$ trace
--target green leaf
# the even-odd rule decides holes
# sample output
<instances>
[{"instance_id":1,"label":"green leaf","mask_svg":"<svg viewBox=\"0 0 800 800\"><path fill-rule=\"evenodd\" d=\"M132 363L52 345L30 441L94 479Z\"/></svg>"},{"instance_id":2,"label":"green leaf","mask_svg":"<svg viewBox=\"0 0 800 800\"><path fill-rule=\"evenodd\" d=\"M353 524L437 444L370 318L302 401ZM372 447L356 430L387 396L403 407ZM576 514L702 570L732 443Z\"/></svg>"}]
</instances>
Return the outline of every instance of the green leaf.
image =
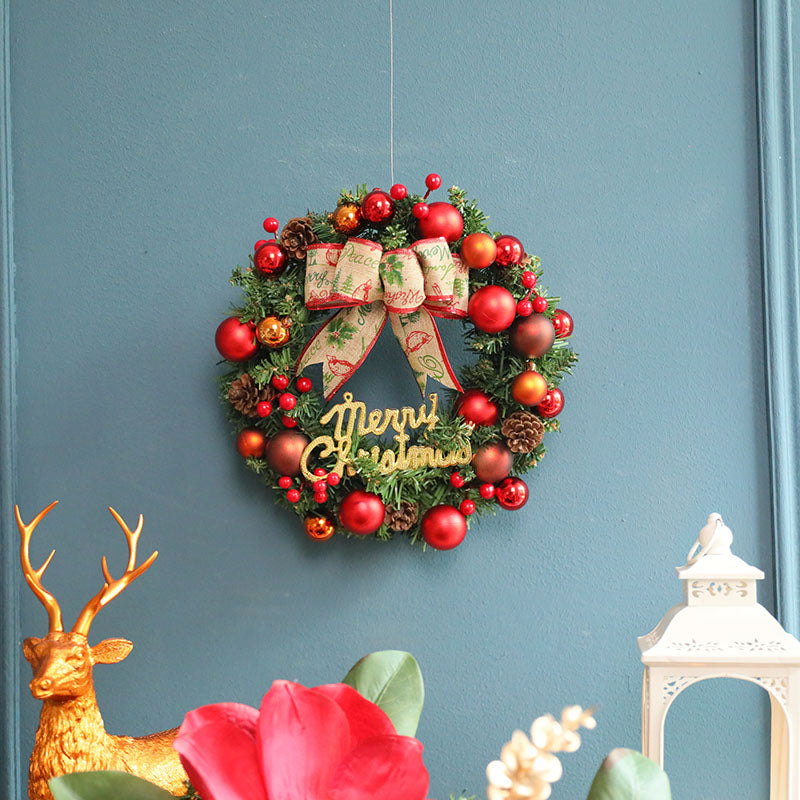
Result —
<instances>
[{"instance_id":1,"label":"green leaf","mask_svg":"<svg viewBox=\"0 0 800 800\"><path fill-rule=\"evenodd\" d=\"M343 682L357 690L364 697L379 706L389 717L400 735L415 736L424 701L424 687L421 671L417 662L411 654L402 651L388 650L369 654L356 663L347 674Z\"/></svg>"},{"instance_id":2,"label":"green leaf","mask_svg":"<svg viewBox=\"0 0 800 800\"><path fill-rule=\"evenodd\" d=\"M174 800L173 795L152 783L128 773L119 771L94 771L69 774L53 778L49 781L49 786L55 800Z\"/></svg>"},{"instance_id":3,"label":"green leaf","mask_svg":"<svg viewBox=\"0 0 800 800\"><path fill-rule=\"evenodd\" d=\"M637 752L626 748L617 748L608 755L597 772L590 789L587 800L672 800L669 780L666 774L656 763Z\"/></svg>"}]
</instances>

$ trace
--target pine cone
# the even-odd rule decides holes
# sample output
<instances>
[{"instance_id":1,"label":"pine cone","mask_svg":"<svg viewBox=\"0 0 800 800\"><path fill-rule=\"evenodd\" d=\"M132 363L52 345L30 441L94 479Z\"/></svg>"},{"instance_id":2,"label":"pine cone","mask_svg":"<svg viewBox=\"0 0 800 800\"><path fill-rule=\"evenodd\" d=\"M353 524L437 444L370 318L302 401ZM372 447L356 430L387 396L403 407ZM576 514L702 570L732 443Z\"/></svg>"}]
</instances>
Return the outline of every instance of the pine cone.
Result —
<instances>
[{"instance_id":1,"label":"pine cone","mask_svg":"<svg viewBox=\"0 0 800 800\"><path fill-rule=\"evenodd\" d=\"M290 257L299 260L305 259L307 247L318 240L309 217L292 218L284 225L280 238L280 244Z\"/></svg>"},{"instance_id":2,"label":"pine cone","mask_svg":"<svg viewBox=\"0 0 800 800\"><path fill-rule=\"evenodd\" d=\"M388 528L397 531L407 531L415 524L418 518L418 507L416 503L410 502L401 502L399 506L388 505L386 508L386 523Z\"/></svg>"},{"instance_id":3,"label":"pine cone","mask_svg":"<svg viewBox=\"0 0 800 800\"><path fill-rule=\"evenodd\" d=\"M228 400L234 408L246 416L257 417L257 406L259 402L271 400L275 394L270 388L259 388L248 373L245 373L231 383L228 393Z\"/></svg>"},{"instance_id":4,"label":"pine cone","mask_svg":"<svg viewBox=\"0 0 800 800\"><path fill-rule=\"evenodd\" d=\"M501 433L506 437L508 446L511 451L517 453L530 453L541 443L544 433L544 426L539 417L527 411L518 411L513 413L502 422Z\"/></svg>"}]
</instances>

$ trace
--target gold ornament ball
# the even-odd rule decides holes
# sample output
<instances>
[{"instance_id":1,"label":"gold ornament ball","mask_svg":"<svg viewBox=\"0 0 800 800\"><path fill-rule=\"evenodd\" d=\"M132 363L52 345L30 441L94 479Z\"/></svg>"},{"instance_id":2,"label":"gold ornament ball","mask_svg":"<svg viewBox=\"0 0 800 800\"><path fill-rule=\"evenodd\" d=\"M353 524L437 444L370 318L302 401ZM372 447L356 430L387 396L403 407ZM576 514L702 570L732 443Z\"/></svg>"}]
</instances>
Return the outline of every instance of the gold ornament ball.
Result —
<instances>
[{"instance_id":1,"label":"gold ornament ball","mask_svg":"<svg viewBox=\"0 0 800 800\"><path fill-rule=\"evenodd\" d=\"M281 318L274 316L268 316L258 323L256 330L256 334L259 341L266 346L273 348L278 348L288 343L290 336L291 319L287 317Z\"/></svg>"},{"instance_id":2,"label":"gold ornament ball","mask_svg":"<svg viewBox=\"0 0 800 800\"><path fill-rule=\"evenodd\" d=\"M332 521L326 516L321 515L319 516L312 516L306 517L304 522L306 533L310 539L317 541L324 541L329 539L334 535L335 527Z\"/></svg>"},{"instance_id":3,"label":"gold ornament ball","mask_svg":"<svg viewBox=\"0 0 800 800\"><path fill-rule=\"evenodd\" d=\"M270 466L281 476L295 477L301 472L300 463L302 454L309 442L308 437L297 431L290 429L284 429L271 438L266 448L265 456Z\"/></svg>"},{"instance_id":4,"label":"gold ornament ball","mask_svg":"<svg viewBox=\"0 0 800 800\"><path fill-rule=\"evenodd\" d=\"M365 223L359 203L351 202L343 202L338 205L334 212L330 214L329 219L332 226L339 233L351 236L355 235L363 229Z\"/></svg>"},{"instance_id":5,"label":"gold ornament ball","mask_svg":"<svg viewBox=\"0 0 800 800\"><path fill-rule=\"evenodd\" d=\"M512 395L515 400L525 406L535 406L543 400L547 393L548 389L546 381L541 374L533 370L528 370L519 374L514 380L512 384Z\"/></svg>"}]
</instances>

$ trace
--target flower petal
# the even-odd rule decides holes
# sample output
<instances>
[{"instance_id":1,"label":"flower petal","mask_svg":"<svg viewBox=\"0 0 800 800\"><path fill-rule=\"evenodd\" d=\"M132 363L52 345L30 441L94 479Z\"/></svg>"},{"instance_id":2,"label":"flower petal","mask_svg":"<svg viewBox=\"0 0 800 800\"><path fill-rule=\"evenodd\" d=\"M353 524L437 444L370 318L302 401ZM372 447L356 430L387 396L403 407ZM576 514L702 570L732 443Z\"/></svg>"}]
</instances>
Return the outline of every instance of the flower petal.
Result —
<instances>
[{"instance_id":1,"label":"flower petal","mask_svg":"<svg viewBox=\"0 0 800 800\"><path fill-rule=\"evenodd\" d=\"M250 733L255 738L259 710L245 704L230 702L223 702L200 707L187 713L179 731L181 735L189 734L201 726L218 721L228 722L236 725L246 732Z\"/></svg>"},{"instance_id":2,"label":"flower petal","mask_svg":"<svg viewBox=\"0 0 800 800\"><path fill-rule=\"evenodd\" d=\"M347 717L351 733L351 747L356 746L362 740L382 735L397 735L393 724L387 714L374 703L366 699L356 690L344 683L317 686L314 690L323 694L336 702L342 709Z\"/></svg>"},{"instance_id":3,"label":"flower petal","mask_svg":"<svg viewBox=\"0 0 800 800\"><path fill-rule=\"evenodd\" d=\"M261 773L254 735L235 723L217 718L206 725L190 725L185 732L183 726L174 742L174 746L192 783L204 800L267 800L267 794Z\"/></svg>"},{"instance_id":4,"label":"flower petal","mask_svg":"<svg viewBox=\"0 0 800 800\"><path fill-rule=\"evenodd\" d=\"M422 760L423 746L416 738L394 735L376 737L364 740L350 752L335 771L328 790L330 800L422 800L426 800L429 783L428 773Z\"/></svg>"},{"instance_id":5,"label":"flower petal","mask_svg":"<svg viewBox=\"0 0 800 800\"><path fill-rule=\"evenodd\" d=\"M337 703L320 692L286 681L275 681L263 699L258 723L257 742L265 784L271 800L326 800L328 785L335 769L350 748L350 728L344 712Z\"/></svg>"}]
</instances>

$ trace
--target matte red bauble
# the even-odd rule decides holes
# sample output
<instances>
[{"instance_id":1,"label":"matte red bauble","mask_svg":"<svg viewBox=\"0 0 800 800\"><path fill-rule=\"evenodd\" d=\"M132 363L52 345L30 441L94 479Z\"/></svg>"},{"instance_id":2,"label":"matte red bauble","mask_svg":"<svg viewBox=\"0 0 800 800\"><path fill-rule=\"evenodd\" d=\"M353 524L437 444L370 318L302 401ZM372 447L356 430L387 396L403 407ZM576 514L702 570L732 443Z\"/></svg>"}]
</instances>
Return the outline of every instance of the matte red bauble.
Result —
<instances>
[{"instance_id":1,"label":"matte red bauble","mask_svg":"<svg viewBox=\"0 0 800 800\"><path fill-rule=\"evenodd\" d=\"M506 235L502 235L496 239L496 259L497 264L503 267L519 264L524 256L524 248L520 240L514 236Z\"/></svg>"},{"instance_id":2,"label":"matte red bauble","mask_svg":"<svg viewBox=\"0 0 800 800\"><path fill-rule=\"evenodd\" d=\"M388 223L392 218L395 212L394 203L390 195L379 189L375 189L366 195L362 201L361 208L361 212L364 218L373 225L383 225Z\"/></svg>"},{"instance_id":3,"label":"matte red bauble","mask_svg":"<svg viewBox=\"0 0 800 800\"><path fill-rule=\"evenodd\" d=\"M461 544L465 537L467 530L466 517L457 509L450 505L442 504L433 507L424 514L421 523L421 532L426 543L437 550L450 550Z\"/></svg>"},{"instance_id":4,"label":"matte red bauble","mask_svg":"<svg viewBox=\"0 0 800 800\"><path fill-rule=\"evenodd\" d=\"M453 242L459 239L463 233L464 223L461 213L450 203L441 201L428 204L428 213L418 223L421 234L427 238L443 236L448 242Z\"/></svg>"},{"instance_id":5,"label":"matte red bauble","mask_svg":"<svg viewBox=\"0 0 800 800\"><path fill-rule=\"evenodd\" d=\"M495 442L483 446L476 451L472 458L472 466L479 481L487 483L496 483L508 476L513 466L513 454L503 442Z\"/></svg>"},{"instance_id":6,"label":"matte red bauble","mask_svg":"<svg viewBox=\"0 0 800 800\"><path fill-rule=\"evenodd\" d=\"M267 442L267 438L263 431L255 428L246 428L239 433L236 444L239 454L244 458L259 458L263 457Z\"/></svg>"},{"instance_id":7,"label":"matte red bauble","mask_svg":"<svg viewBox=\"0 0 800 800\"><path fill-rule=\"evenodd\" d=\"M570 314L562 309L555 309L552 321L556 334L556 338L566 338L572 334L574 327L574 323Z\"/></svg>"},{"instance_id":8,"label":"matte red bauble","mask_svg":"<svg viewBox=\"0 0 800 800\"><path fill-rule=\"evenodd\" d=\"M550 320L545 315L537 314L524 318L517 319L510 331L510 340L513 348L520 354L529 358L539 358L551 348L555 340L555 330Z\"/></svg>"},{"instance_id":9,"label":"matte red bauble","mask_svg":"<svg viewBox=\"0 0 800 800\"><path fill-rule=\"evenodd\" d=\"M271 438L264 453L269 464L279 475L293 477L300 474L300 460L303 452L309 442L308 437L298 431L287 429L281 431Z\"/></svg>"},{"instance_id":10,"label":"matte red bauble","mask_svg":"<svg viewBox=\"0 0 800 800\"><path fill-rule=\"evenodd\" d=\"M497 405L481 389L467 389L459 398L455 407L455 412L465 420L477 426L488 426L495 425L498 419L499 413Z\"/></svg>"},{"instance_id":11,"label":"matte red bauble","mask_svg":"<svg viewBox=\"0 0 800 800\"><path fill-rule=\"evenodd\" d=\"M512 396L517 402L527 406L534 406L541 402L545 397L548 390L545 378L539 373L533 370L528 370L519 374L512 383Z\"/></svg>"},{"instance_id":12,"label":"matte red bauble","mask_svg":"<svg viewBox=\"0 0 800 800\"><path fill-rule=\"evenodd\" d=\"M258 347L255 341L254 329L249 323L241 323L237 317L228 317L218 326L215 336L215 345L222 357L228 361L239 362L249 359L256 353Z\"/></svg>"},{"instance_id":13,"label":"matte red bauble","mask_svg":"<svg viewBox=\"0 0 800 800\"><path fill-rule=\"evenodd\" d=\"M527 502L529 495L528 485L518 477L508 477L497 487L496 494L496 498L501 507L508 510L517 510L523 507Z\"/></svg>"},{"instance_id":14,"label":"matte red bauble","mask_svg":"<svg viewBox=\"0 0 800 800\"><path fill-rule=\"evenodd\" d=\"M469 317L478 329L488 333L496 333L504 330L510 326L516 317L516 301L511 293L505 288L495 285L489 285L476 290L472 295L469 301L468 310Z\"/></svg>"},{"instance_id":15,"label":"matte red bauble","mask_svg":"<svg viewBox=\"0 0 800 800\"><path fill-rule=\"evenodd\" d=\"M564 407L564 396L561 390L557 387L548 391L544 399L537 405L536 410L539 415L546 418L553 418L560 414Z\"/></svg>"},{"instance_id":16,"label":"matte red bauble","mask_svg":"<svg viewBox=\"0 0 800 800\"><path fill-rule=\"evenodd\" d=\"M359 490L354 490L344 497L339 508L339 520L343 527L349 531L358 535L368 535L378 530L384 521L385 513L385 507L378 495Z\"/></svg>"},{"instance_id":17,"label":"matte red bauble","mask_svg":"<svg viewBox=\"0 0 800 800\"><path fill-rule=\"evenodd\" d=\"M259 272L265 275L274 276L280 274L286 265L286 255L279 245L272 240L260 246L254 255L254 263Z\"/></svg>"},{"instance_id":18,"label":"matte red bauble","mask_svg":"<svg viewBox=\"0 0 800 800\"><path fill-rule=\"evenodd\" d=\"M495 243L491 236L485 233L477 232L467 236L462 243L461 248L461 254L464 260L470 268L481 269L489 266L494 262L497 248Z\"/></svg>"}]
</instances>

